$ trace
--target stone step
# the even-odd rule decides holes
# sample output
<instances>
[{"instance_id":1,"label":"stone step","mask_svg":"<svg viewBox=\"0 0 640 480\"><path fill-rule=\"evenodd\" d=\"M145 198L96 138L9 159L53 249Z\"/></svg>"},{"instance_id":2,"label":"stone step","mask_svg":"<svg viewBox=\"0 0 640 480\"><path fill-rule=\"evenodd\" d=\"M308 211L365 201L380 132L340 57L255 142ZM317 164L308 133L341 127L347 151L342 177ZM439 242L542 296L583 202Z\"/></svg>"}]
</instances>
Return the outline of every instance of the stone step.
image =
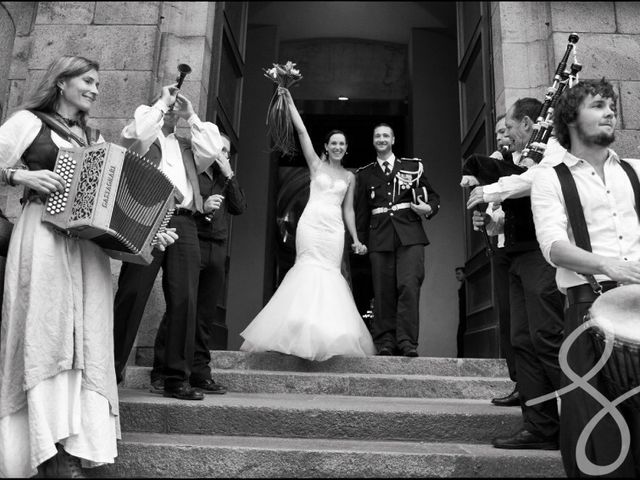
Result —
<instances>
[{"instance_id":1,"label":"stone step","mask_svg":"<svg viewBox=\"0 0 640 480\"><path fill-rule=\"evenodd\" d=\"M228 387L229 391L251 393L297 393L389 397L488 399L508 394L513 390L514 384L508 377L471 377L424 375L351 373L304 372L212 369L212 376L215 381ZM150 367L128 366L125 374L124 387L131 388L148 389L150 381Z\"/></svg>"},{"instance_id":2,"label":"stone step","mask_svg":"<svg viewBox=\"0 0 640 480\"><path fill-rule=\"evenodd\" d=\"M177 434L224 435L383 440L473 443L490 443L492 438L511 434L522 427L521 408L492 406L488 401L472 400L362 397L325 395L238 393L230 392L224 395L206 395L203 401L187 401L168 398L150 392L120 389L121 426L123 431Z\"/></svg>"},{"instance_id":3,"label":"stone step","mask_svg":"<svg viewBox=\"0 0 640 480\"><path fill-rule=\"evenodd\" d=\"M445 443L340 440L287 438L131 433L124 433L118 447L118 457L114 465L85 470L91 477L112 477L131 478L135 477L218 478L222 477L307 478L377 477L382 478L405 477L486 477L495 478L518 477L544 477L555 478L564 476L559 452L527 450L515 451L496 449L488 445Z\"/></svg>"},{"instance_id":4,"label":"stone step","mask_svg":"<svg viewBox=\"0 0 640 480\"><path fill-rule=\"evenodd\" d=\"M311 361L275 352L250 353L237 351L211 351L211 367L215 369L240 370L257 370L303 372L350 373L417 375L457 376L508 377L505 359L422 357L411 358L399 356L346 357L338 356L323 362ZM152 348L137 348L136 364L142 366L151 366L153 362Z\"/></svg>"}]
</instances>

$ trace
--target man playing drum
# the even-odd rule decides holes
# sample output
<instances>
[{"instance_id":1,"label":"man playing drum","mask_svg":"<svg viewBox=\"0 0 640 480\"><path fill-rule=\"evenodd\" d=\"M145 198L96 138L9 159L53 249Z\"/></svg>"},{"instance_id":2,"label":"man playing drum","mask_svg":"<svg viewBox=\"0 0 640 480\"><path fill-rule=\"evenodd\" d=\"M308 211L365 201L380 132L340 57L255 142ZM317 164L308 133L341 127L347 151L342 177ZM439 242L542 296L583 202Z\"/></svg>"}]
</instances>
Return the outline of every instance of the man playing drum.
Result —
<instances>
[{"instance_id":1,"label":"man playing drum","mask_svg":"<svg viewBox=\"0 0 640 480\"><path fill-rule=\"evenodd\" d=\"M567 307L565 311L565 338L579 326L597 296L598 282L604 292L620 284L640 284L640 220L634 206L640 208L640 185L637 180L640 169L640 160L630 159L623 162L609 146L615 138L617 96L610 83L603 79L599 81L584 81L565 91L558 101L554 116L555 133L560 144L568 150L558 167L539 168L532 183L531 200L537 237L544 256L549 263L557 267L556 280L559 289L567 295ZM565 471L569 477L586 476L590 469L589 462L602 467L613 464L623 451L620 428L609 415L605 415L592 432L585 447L586 462L576 447L580 436L586 425L603 407L584 389L579 387L561 395L560 446ZM618 406L631 431L630 449L624 460L610 475L617 477L638 477L640 473L640 412L632 410L626 402ZM571 346L567 358L569 368L577 375L584 376L600 358L589 335L581 334ZM602 371L588 381L597 390L607 396ZM563 369L562 386L571 383Z\"/></svg>"}]
</instances>

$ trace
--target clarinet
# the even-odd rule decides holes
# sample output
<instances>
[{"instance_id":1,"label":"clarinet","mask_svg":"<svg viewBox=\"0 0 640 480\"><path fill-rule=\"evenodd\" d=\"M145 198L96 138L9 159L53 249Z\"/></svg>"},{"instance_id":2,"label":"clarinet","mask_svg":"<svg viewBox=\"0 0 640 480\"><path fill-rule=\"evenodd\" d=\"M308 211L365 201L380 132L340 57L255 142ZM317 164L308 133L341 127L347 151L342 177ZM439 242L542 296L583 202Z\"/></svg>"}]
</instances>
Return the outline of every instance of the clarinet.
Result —
<instances>
[{"instance_id":1,"label":"clarinet","mask_svg":"<svg viewBox=\"0 0 640 480\"><path fill-rule=\"evenodd\" d=\"M176 80L177 83L176 88L177 92L181 89L182 85L187 74L191 73L192 71L191 67L186 64L179 64L177 68L178 68L179 74ZM173 111L175 106L175 102L170 106L169 111Z\"/></svg>"},{"instance_id":2,"label":"clarinet","mask_svg":"<svg viewBox=\"0 0 640 480\"><path fill-rule=\"evenodd\" d=\"M565 89L572 86L577 80L578 74L582 68L576 57L576 50L575 46L579 39L578 34L570 33L568 40L568 44L565 52L555 72L552 85L547 91L540 113L537 118L529 141L522 151L520 162L523 165L531 165L539 163L543 158L547 143L551 135L553 128L553 114L558 100ZM569 70L566 69L567 63L571 53L573 53L573 62Z\"/></svg>"}]
</instances>

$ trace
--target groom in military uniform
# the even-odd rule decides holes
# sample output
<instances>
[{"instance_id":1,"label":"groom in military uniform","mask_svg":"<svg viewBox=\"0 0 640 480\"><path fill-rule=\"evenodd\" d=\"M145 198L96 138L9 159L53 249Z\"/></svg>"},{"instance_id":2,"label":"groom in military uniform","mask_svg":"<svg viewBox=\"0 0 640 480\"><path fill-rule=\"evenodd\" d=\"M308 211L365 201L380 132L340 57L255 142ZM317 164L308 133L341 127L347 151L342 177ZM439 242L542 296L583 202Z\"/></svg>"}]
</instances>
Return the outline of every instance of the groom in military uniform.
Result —
<instances>
[{"instance_id":1,"label":"groom in military uniform","mask_svg":"<svg viewBox=\"0 0 640 480\"><path fill-rule=\"evenodd\" d=\"M424 246L429 244L421 219L433 217L439 211L439 196L428 182L420 159L395 158L392 149L395 140L392 128L386 124L380 124L374 128L373 142L377 155L377 160L359 169L356 174L355 210L358 236L367 247L371 263L374 292L374 320L372 336L379 355L393 355L398 353L410 357L417 357L419 321L418 313L420 288L424 278Z\"/></svg>"}]
</instances>

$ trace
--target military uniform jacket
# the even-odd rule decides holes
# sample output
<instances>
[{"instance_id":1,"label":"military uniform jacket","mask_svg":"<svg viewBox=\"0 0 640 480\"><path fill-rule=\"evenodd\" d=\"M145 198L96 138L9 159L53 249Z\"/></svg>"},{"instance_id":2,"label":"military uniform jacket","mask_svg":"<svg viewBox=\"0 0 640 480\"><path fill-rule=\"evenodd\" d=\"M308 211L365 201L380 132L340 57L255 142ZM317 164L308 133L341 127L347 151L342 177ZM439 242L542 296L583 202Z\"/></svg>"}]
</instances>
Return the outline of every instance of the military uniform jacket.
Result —
<instances>
[{"instance_id":1,"label":"military uniform jacket","mask_svg":"<svg viewBox=\"0 0 640 480\"><path fill-rule=\"evenodd\" d=\"M387 177L376 161L359 169L356 173L356 188L355 197L356 225L360 241L366 245L369 251L394 251L394 233L398 236L402 245L430 244L420 218L411 208L393 209L397 205L413 202L412 187L425 187L428 194L427 202L433 211L425 218L430 219L438 212L440 204L439 196L429 183L423 170L419 159L402 159L396 158L392 172ZM372 214L373 209L386 208L384 213Z\"/></svg>"}]
</instances>

